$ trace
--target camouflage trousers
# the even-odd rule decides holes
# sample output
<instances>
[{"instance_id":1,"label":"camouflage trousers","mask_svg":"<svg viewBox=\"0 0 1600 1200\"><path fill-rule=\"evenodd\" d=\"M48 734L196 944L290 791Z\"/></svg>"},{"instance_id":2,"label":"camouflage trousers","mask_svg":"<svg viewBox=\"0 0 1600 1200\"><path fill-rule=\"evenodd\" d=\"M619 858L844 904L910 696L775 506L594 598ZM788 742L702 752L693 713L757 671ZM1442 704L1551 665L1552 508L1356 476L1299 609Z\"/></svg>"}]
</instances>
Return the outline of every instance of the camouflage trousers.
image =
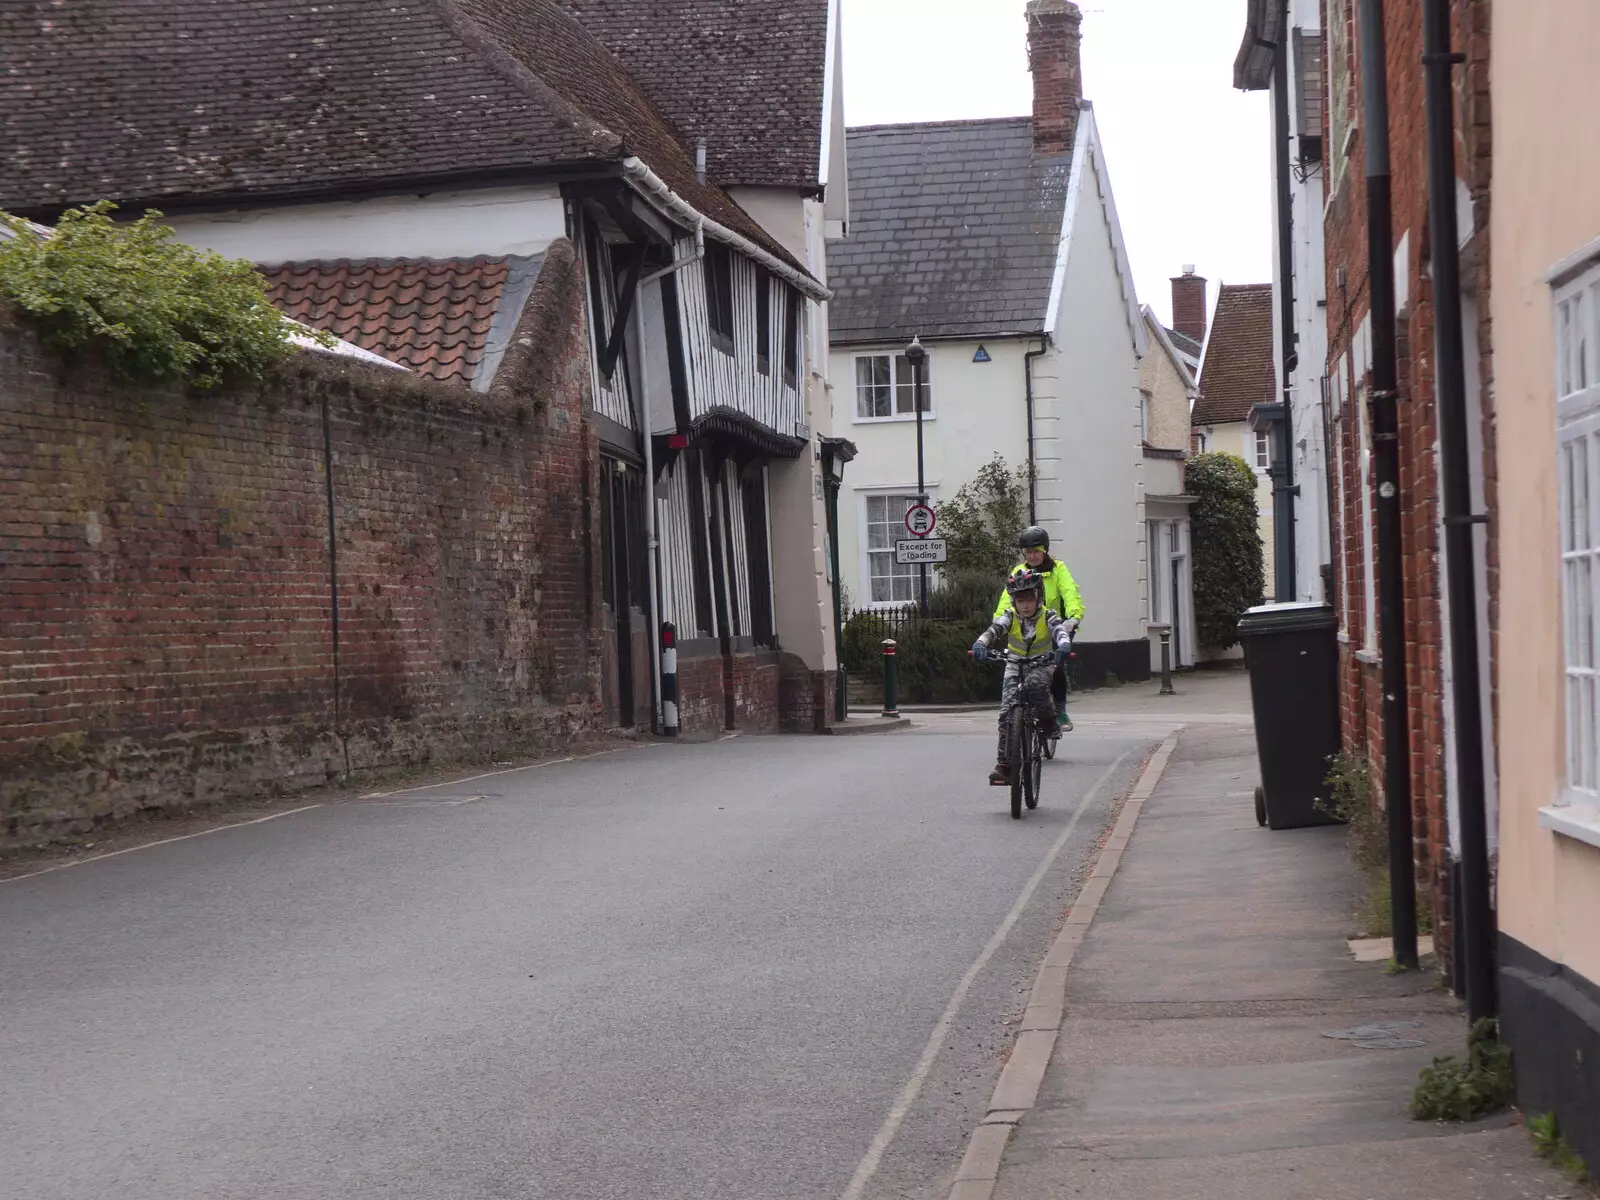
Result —
<instances>
[{"instance_id":1,"label":"camouflage trousers","mask_svg":"<svg viewBox=\"0 0 1600 1200\"><path fill-rule=\"evenodd\" d=\"M1011 719L1014 708L1019 703L1031 705L1043 721L1047 716L1053 725L1055 718L1055 709L1050 692L1050 685L1055 667L1052 659L1032 659L1025 663L1008 660L1004 672L998 730L997 762L1008 762L1008 744Z\"/></svg>"}]
</instances>

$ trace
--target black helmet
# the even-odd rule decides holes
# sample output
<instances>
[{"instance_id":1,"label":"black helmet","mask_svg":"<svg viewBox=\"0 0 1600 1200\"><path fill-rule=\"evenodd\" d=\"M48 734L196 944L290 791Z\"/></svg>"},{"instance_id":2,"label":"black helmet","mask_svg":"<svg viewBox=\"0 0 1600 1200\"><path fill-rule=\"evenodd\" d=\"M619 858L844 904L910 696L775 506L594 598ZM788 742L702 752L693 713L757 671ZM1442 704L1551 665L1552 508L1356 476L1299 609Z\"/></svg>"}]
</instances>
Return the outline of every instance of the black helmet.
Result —
<instances>
[{"instance_id":1,"label":"black helmet","mask_svg":"<svg viewBox=\"0 0 1600 1200\"><path fill-rule=\"evenodd\" d=\"M1006 585L1007 592L1014 599L1020 595L1033 591L1038 591L1042 602L1044 591L1044 578L1030 568L1024 566L1016 569L1009 575Z\"/></svg>"},{"instance_id":2,"label":"black helmet","mask_svg":"<svg viewBox=\"0 0 1600 1200\"><path fill-rule=\"evenodd\" d=\"M1050 539L1046 530L1040 526L1034 525L1023 530L1017 540L1018 548L1025 550L1038 548L1048 553L1050 546Z\"/></svg>"}]
</instances>

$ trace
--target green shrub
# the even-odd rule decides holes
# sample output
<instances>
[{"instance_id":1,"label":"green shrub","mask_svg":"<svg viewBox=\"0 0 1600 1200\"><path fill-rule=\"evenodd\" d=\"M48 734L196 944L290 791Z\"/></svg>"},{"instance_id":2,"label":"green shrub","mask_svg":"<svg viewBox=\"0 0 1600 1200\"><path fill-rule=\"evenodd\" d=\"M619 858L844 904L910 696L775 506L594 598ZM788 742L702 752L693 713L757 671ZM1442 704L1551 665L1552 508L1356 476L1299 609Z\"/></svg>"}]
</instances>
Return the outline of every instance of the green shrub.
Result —
<instances>
[{"instance_id":1,"label":"green shrub","mask_svg":"<svg viewBox=\"0 0 1600 1200\"><path fill-rule=\"evenodd\" d=\"M132 223L118 223L110 216L116 205L105 201L63 213L52 236L42 238L20 220L0 212L0 220L13 236L0 239L0 293L37 324L47 345L70 352L92 345L103 347L112 370L124 380L188 381L200 388L214 387L228 378L255 377L295 348L288 338L297 328L267 302L265 282L249 263L201 251L172 240L173 230L155 223L160 214L151 211Z\"/></svg>"},{"instance_id":2,"label":"green shrub","mask_svg":"<svg viewBox=\"0 0 1600 1200\"><path fill-rule=\"evenodd\" d=\"M1237 643L1237 624L1243 612L1261 602L1264 592L1264 554L1259 532L1256 498L1257 476L1242 458L1224 453L1204 453L1187 461L1185 490L1197 498L1191 512L1196 627L1203 647L1224 651Z\"/></svg>"},{"instance_id":3,"label":"green shrub","mask_svg":"<svg viewBox=\"0 0 1600 1200\"><path fill-rule=\"evenodd\" d=\"M1016 538L1028 524L1029 471L1026 465L1012 470L998 453L950 500L937 503L938 534L946 539L948 556L946 571L974 574L1001 581L1017 561Z\"/></svg>"},{"instance_id":4,"label":"green shrub","mask_svg":"<svg viewBox=\"0 0 1600 1200\"><path fill-rule=\"evenodd\" d=\"M1468 1060L1463 1063L1453 1055L1437 1055L1430 1066L1423 1069L1410 1106L1412 1118L1420 1120L1472 1121L1512 1104L1515 1092L1510 1050L1498 1040L1498 1023L1486 1017L1473 1026L1468 1039Z\"/></svg>"},{"instance_id":5,"label":"green shrub","mask_svg":"<svg viewBox=\"0 0 1600 1200\"><path fill-rule=\"evenodd\" d=\"M929 616L926 620L914 614L914 606L904 606L898 611L860 610L846 620L842 637L845 670L858 676L876 677L882 670L882 639L895 636L900 701L910 703L978 703L999 698L999 668L969 660L968 650L992 617L1004 578L978 571L960 570L947 573L929 595Z\"/></svg>"}]
</instances>

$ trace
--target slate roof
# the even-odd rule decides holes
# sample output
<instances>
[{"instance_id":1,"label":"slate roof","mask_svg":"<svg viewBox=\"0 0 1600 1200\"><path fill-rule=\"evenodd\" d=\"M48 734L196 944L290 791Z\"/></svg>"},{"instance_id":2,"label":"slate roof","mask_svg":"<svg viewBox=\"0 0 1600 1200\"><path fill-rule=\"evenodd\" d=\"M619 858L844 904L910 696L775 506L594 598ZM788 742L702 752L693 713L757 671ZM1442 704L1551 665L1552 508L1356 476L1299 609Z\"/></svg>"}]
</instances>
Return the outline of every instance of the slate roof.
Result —
<instances>
[{"instance_id":1,"label":"slate roof","mask_svg":"<svg viewBox=\"0 0 1600 1200\"><path fill-rule=\"evenodd\" d=\"M600 0L558 0L616 56L692 146L695 137L706 137L709 174L725 185L815 187L818 181L828 26L829 0Z\"/></svg>"},{"instance_id":2,"label":"slate roof","mask_svg":"<svg viewBox=\"0 0 1600 1200\"><path fill-rule=\"evenodd\" d=\"M1034 156L1031 117L990 120L862 127L849 131L847 149L850 166L850 238L829 245L828 266L835 297L830 308L831 338L836 343L902 340L912 337L967 337L1042 332L1059 244L1071 156Z\"/></svg>"},{"instance_id":3,"label":"slate roof","mask_svg":"<svg viewBox=\"0 0 1600 1200\"><path fill-rule=\"evenodd\" d=\"M531 171L570 175L575 168L605 169L634 154L701 211L793 263L792 257L714 183L697 183L692 150L612 54L552 0L21 0L0 10L0 123L0 209L45 211L109 196L131 205L280 195L347 194L353 190L481 179Z\"/></svg>"},{"instance_id":4,"label":"slate roof","mask_svg":"<svg viewBox=\"0 0 1600 1200\"><path fill-rule=\"evenodd\" d=\"M1248 420L1253 405L1277 400L1274 362L1272 284L1255 284L1221 286L1206 345L1199 386L1200 394L1191 412L1191 426L1204 426Z\"/></svg>"},{"instance_id":5,"label":"slate roof","mask_svg":"<svg viewBox=\"0 0 1600 1200\"><path fill-rule=\"evenodd\" d=\"M1164 330L1176 349L1198 361L1203 349L1202 343L1189 335L1173 329L1163 326Z\"/></svg>"},{"instance_id":6,"label":"slate roof","mask_svg":"<svg viewBox=\"0 0 1600 1200\"><path fill-rule=\"evenodd\" d=\"M289 316L433 379L487 389L538 276L540 257L480 258L447 260L405 259L292 263L263 269L271 302Z\"/></svg>"}]
</instances>

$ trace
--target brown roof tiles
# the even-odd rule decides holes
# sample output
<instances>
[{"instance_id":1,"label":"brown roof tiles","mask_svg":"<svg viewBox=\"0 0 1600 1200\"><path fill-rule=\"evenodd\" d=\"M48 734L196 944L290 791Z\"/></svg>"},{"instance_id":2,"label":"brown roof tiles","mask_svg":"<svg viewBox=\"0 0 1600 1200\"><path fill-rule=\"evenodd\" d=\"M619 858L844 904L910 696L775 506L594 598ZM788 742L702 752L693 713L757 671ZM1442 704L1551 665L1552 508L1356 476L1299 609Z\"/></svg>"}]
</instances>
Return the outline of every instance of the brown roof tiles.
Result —
<instances>
[{"instance_id":1,"label":"brown roof tiles","mask_svg":"<svg viewBox=\"0 0 1600 1200\"><path fill-rule=\"evenodd\" d=\"M482 359L506 288L510 265L509 259L482 257L464 260L381 260L292 263L263 268L272 303L289 316L434 379L470 386Z\"/></svg>"},{"instance_id":2,"label":"brown roof tiles","mask_svg":"<svg viewBox=\"0 0 1600 1200\"><path fill-rule=\"evenodd\" d=\"M1206 345L1199 383L1199 394L1191 413L1191 426L1200 426L1247 421L1255 404L1277 401L1273 333L1272 284L1222 285Z\"/></svg>"}]
</instances>

